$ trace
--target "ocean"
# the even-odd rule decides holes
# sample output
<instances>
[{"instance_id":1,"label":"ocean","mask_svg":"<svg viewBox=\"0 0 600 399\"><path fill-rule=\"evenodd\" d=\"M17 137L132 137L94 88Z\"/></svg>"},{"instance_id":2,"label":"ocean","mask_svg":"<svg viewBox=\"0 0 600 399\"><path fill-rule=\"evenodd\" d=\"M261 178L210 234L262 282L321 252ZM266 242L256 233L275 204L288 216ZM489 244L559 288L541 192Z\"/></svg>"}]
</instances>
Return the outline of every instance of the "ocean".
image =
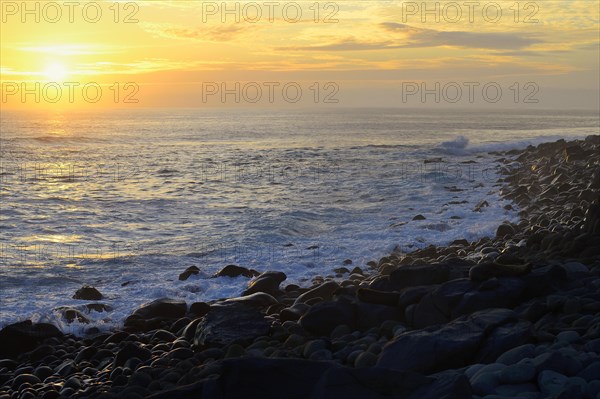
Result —
<instances>
[{"instance_id":1,"label":"ocean","mask_svg":"<svg viewBox=\"0 0 600 399\"><path fill-rule=\"evenodd\" d=\"M483 111L380 109L298 110L171 110L164 109L69 114L2 111L0 142L0 327L23 319L52 322L68 333L83 334L90 326L105 330L118 326L140 304L162 297L179 298L191 302L239 296L249 279L210 276L227 264L235 264L261 271L278 270L287 273L286 283L309 285L315 276L329 276L349 258L359 268L393 251L406 252L432 244L443 245L458 239L474 240L493 235L502 221L518 221L518 208L504 209L508 202L500 198L498 181L501 155L488 152L516 149L546 141L580 138L600 132L598 111ZM65 323L55 308L88 303L70 298L84 284L92 285L104 294L113 311L86 314L91 323ZM195 264L202 272L184 281L177 280L180 273ZM477 212L472 210L484 200L490 205Z\"/></svg>"}]
</instances>

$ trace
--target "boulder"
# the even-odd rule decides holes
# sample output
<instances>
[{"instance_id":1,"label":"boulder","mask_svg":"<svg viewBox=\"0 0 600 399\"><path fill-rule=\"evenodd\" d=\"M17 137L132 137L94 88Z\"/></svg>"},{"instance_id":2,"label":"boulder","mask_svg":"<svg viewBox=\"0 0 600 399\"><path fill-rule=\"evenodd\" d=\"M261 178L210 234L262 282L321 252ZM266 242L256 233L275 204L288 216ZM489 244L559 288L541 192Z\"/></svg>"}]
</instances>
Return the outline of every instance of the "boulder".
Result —
<instances>
[{"instance_id":1,"label":"boulder","mask_svg":"<svg viewBox=\"0 0 600 399\"><path fill-rule=\"evenodd\" d=\"M135 357L139 359L143 362L148 360L152 357L152 352L148 349L140 346L136 343L128 342L118 351L116 355L113 363L114 367L123 366L127 360Z\"/></svg>"},{"instance_id":2,"label":"boulder","mask_svg":"<svg viewBox=\"0 0 600 399\"><path fill-rule=\"evenodd\" d=\"M339 325L344 324L355 330L357 324L355 307L352 303L333 301L325 301L315 305L306 313L300 318L299 322L302 327L313 334L323 336L329 336L332 331Z\"/></svg>"},{"instance_id":3,"label":"boulder","mask_svg":"<svg viewBox=\"0 0 600 399\"><path fill-rule=\"evenodd\" d=\"M182 317L186 314L187 307L186 303L183 301L166 298L162 298L143 305L134 311L133 315L143 319L160 318L177 319Z\"/></svg>"},{"instance_id":4,"label":"boulder","mask_svg":"<svg viewBox=\"0 0 600 399\"><path fill-rule=\"evenodd\" d=\"M259 275L259 273L254 270L248 269L240 266L234 265L227 265L220 270L212 276L213 278L220 277L236 277L240 276L251 278Z\"/></svg>"},{"instance_id":5,"label":"boulder","mask_svg":"<svg viewBox=\"0 0 600 399\"><path fill-rule=\"evenodd\" d=\"M449 277L450 268L448 264L433 264L431 265L404 265L391 272L389 279L392 286L395 290L400 290L404 288L417 286L432 285L440 284L448 281Z\"/></svg>"},{"instance_id":6,"label":"boulder","mask_svg":"<svg viewBox=\"0 0 600 399\"><path fill-rule=\"evenodd\" d=\"M325 300L330 300L332 297L334 292L340 287L339 284L334 281L327 281L307 291L302 294L296 299L295 303L304 303L311 299L317 298L321 298Z\"/></svg>"},{"instance_id":7,"label":"boulder","mask_svg":"<svg viewBox=\"0 0 600 399\"><path fill-rule=\"evenodd\" d=\"M200 270L198 267L194 266L190 266L183 272L179 275L179 279L180 281L184 281L188 279L190 276L199 274Z\"/></svg>"},{"instance_id":8,"label":"boulder","mask_svg":"<svg viewBox=\"0 0 600 399\"><path fill-rule=\"evenodd\" d=\"M29 320L9 325L0 330L0 358L15 358L21 354L32 350L44 340L53 337L62 337L63 335L61 331L53 325L45 323L38 323L34 324Z\"/></svg>"},{"instance_id":9,"label":"boulder","mask_svg":"<svg viewBox=\"0 0 600 399\"><path fill-rule=\"evenodd\" d=\"M265 307L279 303L273 296L263 292L257 292L246 296L232 298L225 300L224 303L242 303L250 306L257 307Z\"/></svg>"},{"instance_id":10,"label":"boulder","mask_svg":"<svg viewBox=\"0 0 600 399\"><path fill-rule=\"evenodd\" d=\"M281 292L279 288L280 283L284 281L287 277L284 272L268 271L263 273L258 276L254 280L249 283L248 288L244 291L242 295L244 296L256 293L257 292L263 292L271 295L276 296Z\"/></svg>"},{"instance_id":11,"label":"boulder","mask_svg":"<svg viewBox=\"0 0 600 399\"><path fill-rule=\"evenodd\" d=\"M196 316L197 317L201 317L208 313L210 309L210 305L208 303L202 302L195 302L190 305L190 307L189 312Z\"/></svg>"},{"instance_id":12,"label":"boulder","mask_svg":"<svg viewBox=\"0 0 600 399\"><path fill-rule=\"evenodd\" d=\"M91 286L83 286L82 288L78 289L72 298L74 299L85 300L100 300L104 298L102 294L95 288Z\"/></svg>"},{"instance_id":13,"label":"boulder","mask_svg":"<svg viewBox=\"0 0 600 399\"><path fill-rule=\"evenodd\" d=\"M478 283L463 279L454 280L441 285L430 293L424 296L416 307L412 316L408 321L416 327L421 328L437 324L442 324L463 315L470 314L477 311L490 308L511 308L518 304L526 292L527 285L525 281L519 278L499 278Z\"/></svg>"},{"instance_id":14,"label":"boulder","mask_svg":"<svg viewBox=\"0 0 600 399\"><path fill-rule=\"evenodd\" d=\"M440 328L432 327L427 329L405 332L384 347L377 366L400 371L414 371L428 373L455 368L459 368L473 363L478 357L481 348L494 344L494 351L499 354L511 349L512 342L507 342L494 338L487 340L490 336L494 337L494 331L504 325L511 325L518 321L516 313L507 309L492 309L474 313L469 316L462 317Z\"/></svg>"},{"instance_id":15,"label":"boulder","mask_svg":"<svg viewBox=\"0 0 600 399\"><path fill-rule=\"evenodd\" d=\"M363 331L374 327L378 327L386 321L389 320L400 321L403 317L403 312L398 307L369 303L360 302L355 305L357 317L357 329Z\"/></svg>"},{"instance_id":16,"label":"boulder","mask_svg":"<svg viewBox=\"0 0 600 399\"><path fill-rule=\"evenodd\" d=\"M234 303L213 305L208 313L197 325L194 339L194 343L197 347L216 346L220 347L230 345L235 343L246 344L250 343L257 337L267 335L270 330L270 324L265 318L263 314L255 308L246 304L233 302Z\"/></svg>"}]
</instances>

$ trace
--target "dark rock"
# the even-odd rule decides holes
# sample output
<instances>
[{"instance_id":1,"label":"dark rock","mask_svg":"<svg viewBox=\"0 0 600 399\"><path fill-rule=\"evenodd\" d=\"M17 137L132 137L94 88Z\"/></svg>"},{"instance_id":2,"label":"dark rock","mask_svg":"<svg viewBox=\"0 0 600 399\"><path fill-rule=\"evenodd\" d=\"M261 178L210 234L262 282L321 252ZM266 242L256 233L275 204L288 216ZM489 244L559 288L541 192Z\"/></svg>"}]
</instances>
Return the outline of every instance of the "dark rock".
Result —
<instances>
[{"instance_id":1,"label":"dark rock","mask_svg":"<svg viewBox=\"0 0 600 399\"><path fill-rule=\"evenodd\" d=\"M202 371L195 383L149 396L153 399L209 398L214 399L254 398L269 399L320 399L329 398L362 399L406 398L413 399L454 399L471 397L467 378L456 373L449 373L433 378L409 372L401 372L372 368L354 369L340 366L330 362L290 359L235 358L225 360Z\"/></svg>"},{"instance_id":2,"label":"dark rock","mask_svg":"<svg viewBox=\"0 0 600 399\"><path fill-rule=\"evenodd\" d=\"M258 307L265 307L279 303L273 296L263 292L257 292L250 295L239 297L227 299L224 303L241 303L245 304L249 306Z\"/></svg>"},{"instance_id":3,"label":"dark rock","mask_svg":"<svg viewBox=\"0 0 600 399\"><path fill-rule=\"evenodd\" d=\"M198 267L194 266L190 266L183 272L179 275L179 279L180 281L184 281L188 279L190 276L199 274L200 270Z\"/></svg>"},{"instance_id":4,"label":"dark rock","mask_svg":"<svg viewBox=\"0 0 600 399\"><path fill-rule=\"evenodd\" d=\"M474 288L475 284L466 279L453 280L443 284L424 296L415 308L413 317L407 316L407 321L411 324L418 328L445 323L452 319L452 311L460 302L468 291Z\"/></svg>"},{"instance_id":5,"label":"dark rock","mask_svg":"<svg viewBox=\"0 0 600 399\"><path fill-rule=\"evenodd\" d=\"M474 313L469 316L462 317L440 328L433 327L423 330L410 331L400 335L393 341L384 347L377 366L400 371L415 371L427 373L454 368L459 368L472 363L477 358L480 348L485 348L488 338L498 327L517 322L517 316L513 311L505 309L493 309ZM511 348L501 346L505 343L494 340L499 345L494 349L500 354Z\"/></svg>"},{"instance_id":6,"label":"dark rock","mask_svg":"<svg viewBox=\"0 0 600 399\"><path fill-rule=\"evenodd\" d=\"M199 347L210 346L225 346L237 343L248 343L257 337L268 334L270 330L270 323L265 319L264 315L253 307L239 303L233 303L225 305L213 305L207 315L198 323L194 340L194 344Z\"/></svg>"},{"instance_id":7,"label":"dark rock","mask_svg":"<svg viewBox=\"0 0 600 399\"><path fill-rule=\"evenodd\" d=\"M202 302L194 302L190 307L190 313L192 313L198 317L201 317L205 315L210 310L210 306L208 303Z\"/></svg>"},{"instance_id":8,"label":"dark rock","mask_svg":"<svg viewBox=\"0 0 600 399\"><path fill-rule=\"evenodd\" d=\"M55 348L53 346L49 345L40 345L34 350L29 353L29 359L34 362L37 361L41 360L47 356L52 354L55 352Z\"/></svg>"},{"instance_id":9,"label":"dark rock","mask_svg":"<svg viewBox=\"0 0 600 399\"><path fill-rule=\"evenodd\" d=\"M376 290L365 288L359 288L356 293L358 299L363 302L385 305L392 306L397 306L399 302L400 294L396 292L388 292Z\"/></svg>"},{"instance_id":10,"label":"dark rock","mask_svg":"<svg viewBox=\"0 0 600 399\"><path fill-rule=\"evenodd\" d=\"M512 237L515 233L515 231L514 227L510 224L505 223L499 226L496 232L496 237L498 238L502 238L506 236Z\"/></svg>"},{"instance_id":11,"label":"dark rock","mask_svg":"<svg viewBox=\"0 0 600 399\"><path fill-rule=\"evenodd\" d=\"M183 317L186 313L187 307L186 303L182 301L166 298L162 298L153 301L138 308L133 314L138 317L143 319L160 318L175 319Z\"/></svg>"},{"instance_id":12,"label":"dark rock","mask_svg":"<svg viewBox=\"0 0 600 399\"><path fill-rule=\"evenodd\" d=\"M324 336L328 336L335 327L344 324L356 329L356 310L354 305L349 303L343 302L325 301L315 305L305 314L300 318L299 322L302 327L314 334Z\"/></svg>"},{"instance_id":13,"label":"dark rock","mask_svg":"<svg viewBox=\"0 0 600 399\"><path fill-rule=\"evenodd\" d=\"M491 278L504 277L513 277L526 275L531 272L532 268L531 264L525 264L511 265L493 262L476 265L470 268L469 273L469 278L473 281L481 282Z\"/></svg>"},{"instance_id":14,"label":"dark rock","mask_svg":"<svg viewBox=\"0 0 600 399\"><path fill-rule=\"evenodd\" d=\"M336 290L340 288L339 284L334 281L327 281L307 291L302 294L296 299L295 303L304 303L311 299L316 298L321 298L324 300L328 300L332 298L333 294Z\"/></svg>"},{"instance_id":15,"label":"dark rock","mask_svg":"<svg viewBox=\"0 0 600 399\"><path fill-rule=\"evenodd\" d=\"M90 312L92 311L99 312L107 312L112 311L112 307L108 305L100 303L89 303L91 304L86 304L85 307L89 313Z\"/></svg>"},{"instance_id":16,"label":"dark rock","mask_svg":"<svg viewBox=\"0 0 600 399\"><path fill-rule=\"evenodd\" d=\"M288 277L282 272L269 271L261 274L254 280L249 283L248 287L243 294L244 296L252 294L258 292L264 292L271 295L276 296L281 293L279 287L280 283L284 281Z\"/></svg>"},{"instance_id":17,"label":"dark rock","mask_svg":"<svg viewBox=\"0 0 600 399\"><path fill-rule=\"evenodd\" d=\"M425 218L424 216L420 214L415 216L414 216L412 220L417 221L422 220L426 220L426 216Z\"/></svg>"},{"instance_id":18,"label":"dark rock","mask_svg":"<svg viewBox=\"0 0 600 399\"><path fill-rule=\"evenodd\" d=\"M467 377L464 374L451 371L450 371L434 375L435 380L432 384L422 387L408 397L408 399L453 399L472 398L472 393L471 386Z\"/></svg>"},{"instance_id":19,"label":"dark rock","mask_svg":"<svg viewBox=\"0 0 600 399\"><path fill-rule=\"evenodd\" d=\"M391 272L389 278L394 289L399 290L408 287L427 285L436 285L448 281L450 268L448 264L435 264L431 265L404 265Z\"/></svg>"},{"instance_id":20,"label":"dark rock","mask_svg":"<svg viewBox=\"0 0 600 399\"><path fill-rule=\"evenodd\" d=\"M476 205L473 211L476 212L481 212L482 209L486 207L489 207L489 203L487 201L483 200Z\"/></svg>"},{"instance_id":21,"label":"dark rock","mask_svg":"<svg viewBox=\"0 0 600 399\"><path fill-rule=\"evenodd\" d=\"M250 278L260 274L254 270L248 269L240 266L234 265L228 265L223 268L213 275L213 278L226 276L227 277L235 277L242 276Z\"/></svg>"},{"instance_id":22,"label":"dark rock","mask_svg":"<svg viewBox=\"0 0 600 399\"><path fill-rule=\"evenodd\" d=\"M141 347L137 344L132 342L127 342L123 348L118 351L115 357L114 362L114 367L123 366L127 360L135 357L139 359L143 362L149 360L152 356L151 350Z\"/></svg>"},{"instance_id":23,"label":"dark rock","mask_svg":"<svg viewBox=\"0 0 600 399\"><path fill-rule=\"evenodd\" d=\"M527 321L514 321L516 322L507 323L497 327L486 337L484 345L480 348L476 358L477 363L489 363L494 361L508 349L521 346L531 341L533 337L532 324Z\"/></svg>"},{"instance_id":24,"label":"dark rock","mask_svg":"<svg viewBox=\"0 0 600 399\"><path fill-rule=\"evenodd\" d=\"M73 323L76 319L79 323L89 324L89 320L85 316L81 314L81 312L75 309L62 307L60 308L55 309L55 310L60 313L63 319L69 323Z\"/></svg>"},{"instance_id":25,"label":"dark rock","mask_svg":"<svg viewBox=\"0 0 600 399\"><path fill-rule=\"evenodd\" d=\"M15 358L20 354L27 352L35 348L39 343L45 339L53 337L61 337L64 335L54 325L43 323L34 324L29 320L9 325L0 330L0 358Z\"/></svg>"},{"instance_id":26,"label":"dark rock","mask_svg":"<svg viewBox=\"0 0 600 399\"><path fill-rule=\"evenodd\" d=\"M299 303L287 308L282 309L280 313L280 318L282 322L289 321L295 321L299 319L310 309L309 305L303 303Z\"/></svg>"},{"instance_id":27,"label":"dark rock","mask_svg":"<svg viewBox=\"0 0 600 399\"><path fill-rule=\"evenodd\" d=\"M152 341L167 342L173 342L173 341L178 338L172 333L168 331L164 330L158 330L153 333L153 334L151 338Z\"/></svg>"},{"instance_id":28,"label":"dark rock","mask_svg":"<svg viewBox=\"0 0 600 399\"><path fill-rule=\"evenodd\" d=\"M72 298L74 299L85 300L99 300L103 299L103 295L95 288L91 286L83 286L82 288L78 289Z\"/></svg>"},{"instance_id":29,"label":"dark rock","mask_svg":"<svg viewBox=\"0 0 600 399\"><path fill-rule=\"evenodd\" d=\"M79 351L79 352L75 358L75 361L78 363L82 362L82 361L91 359L97 352L97 348L92 346L88 346L90 347L85 347Z\"/></svg>"},{"instance_id":30,"label":"dark rock","mask_svg":"<svg viewBox=\"0 0 600 399\"><path fill-rule=\"evenodd\" d=\"M13 390L19 390L19 388L22 384L27 383L31 385L34 385L42 382L40 380L37 376L30 374L20 374L14 378L12 385Z\"/></svg>"},{"instance_id":31,"label":"dark rock","mask_svg":"<svg viewBox=\"0 0 600 399\"><path fill-rule=\"evenodd\" d=\"M357 328L360 330L366 330L373 327L379 327L384 322L388 320L401 320L403 315L402 311L398 307L359 302L356 306L357 316Z\"/></svg>"}]
</instances>

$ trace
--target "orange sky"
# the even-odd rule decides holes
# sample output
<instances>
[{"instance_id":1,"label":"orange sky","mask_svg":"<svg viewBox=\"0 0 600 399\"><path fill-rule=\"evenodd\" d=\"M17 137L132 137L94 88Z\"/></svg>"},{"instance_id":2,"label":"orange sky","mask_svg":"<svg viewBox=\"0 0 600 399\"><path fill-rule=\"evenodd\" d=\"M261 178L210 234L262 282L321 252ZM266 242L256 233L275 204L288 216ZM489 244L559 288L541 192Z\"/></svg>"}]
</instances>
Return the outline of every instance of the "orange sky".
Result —
<instances>
[{"instance_id":1,"label":"orange sky","mask_svg":"<svg viewBox=\"0 0 600 399\"><path fill-rule=\"evenodd\" d=\"M319 105L336 106L403 106L402 96L407 82L424 83L430 88L455 83L465 89L464 82L477 82L475 105L480 99L481 87L492 82L504 89L503 105L519 107L526 95L534 95L540 107L549 108L565 106L592 109L599 106L599 4L596 0L517 2L513 1L479 2L479 6L470 9L459 2L428 2L426 10L421 9L423 2L390 1L286 2L226 2L226 11L221 2L181 1L17 2L2 0L0 75L2 83L1 108L46 107L53 108L261 106ZM291 84L302 89L301 101L292 104L281 90ZM238 92L221 97L223 87ZM432 95L419 105L434 104ZM273 88L273 103L269 101L269 86ZM249 100L257 97L260 88L262 97L255 103ZM492 3L500 5L501 17ZM329 104L326 99L338 100Z\"/></svg>"}]
</instances>

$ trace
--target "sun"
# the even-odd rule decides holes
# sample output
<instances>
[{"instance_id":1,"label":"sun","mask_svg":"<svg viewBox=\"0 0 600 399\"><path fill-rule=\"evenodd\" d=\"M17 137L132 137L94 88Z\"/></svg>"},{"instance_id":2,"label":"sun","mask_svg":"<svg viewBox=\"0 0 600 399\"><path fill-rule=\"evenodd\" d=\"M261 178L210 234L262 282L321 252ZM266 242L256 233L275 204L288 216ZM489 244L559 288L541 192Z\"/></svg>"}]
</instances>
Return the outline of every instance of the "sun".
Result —
<instances>
[{"instance_id":1,"label":"sun","mask_svg":"<svg viewBox=\"0 0 600 399\"><path fill-rule=\"evenodd\" d=\"M45 77L50 81L56 82L60 82L65 80L68 74L68 70L63 63L54 62L49 64L48 64L44 72Z\"/></svg>"}]
</instances>

